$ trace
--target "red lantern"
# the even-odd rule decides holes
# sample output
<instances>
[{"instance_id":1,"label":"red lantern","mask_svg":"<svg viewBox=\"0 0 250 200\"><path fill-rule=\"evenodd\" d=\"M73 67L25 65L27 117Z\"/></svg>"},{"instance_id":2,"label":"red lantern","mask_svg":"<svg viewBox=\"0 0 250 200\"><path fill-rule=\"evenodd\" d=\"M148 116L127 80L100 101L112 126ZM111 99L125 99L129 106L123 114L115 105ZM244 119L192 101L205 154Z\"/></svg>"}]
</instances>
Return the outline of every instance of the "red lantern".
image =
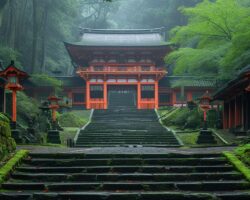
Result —
<instances>
[{"instance_id":1,"label":"red lantern","mask_svg":"<svg viewBox=\"0 0 250 200\"><path fill-rule=\"evenodd\" d=\"M55 96L49 96L48 99L50 103L50 106L49 107L52 111L52 121L55 122L56 122L56 111L60 106L59 107L59 102L61 99Z\"/></svg>"},{"instance_id":2,"label":"red lantern","mask_svg":"<svg viewBox=\"0 0 250 200\"><path fill-rule=\"evenodd\" d=\"M17 114L16 107L16 95L17 91L23 90L23 87L19 84L20 79L23 79L28 77L28 74L20 70L14 66L14 61L11 61L11 63L5 70L1 71L0 72L0 77L7 79L6 89L11 90L12 92L12 120L15 124L16 122L16 112Z\"/></svg>"},{"instance_id":3,"label":"red lantern","mask_svg":"<svg viewBox=\"0 0 250 200\"><path fill-rule=\"evenodd\" d=\"M200 108L203 110L204 114L204 124L206 125L207 114L206 116L207 111L210 109L210 103L212 99L210 96L208 91L206 91L206 92L200 99Z\"/></svg>"}]
</instances>

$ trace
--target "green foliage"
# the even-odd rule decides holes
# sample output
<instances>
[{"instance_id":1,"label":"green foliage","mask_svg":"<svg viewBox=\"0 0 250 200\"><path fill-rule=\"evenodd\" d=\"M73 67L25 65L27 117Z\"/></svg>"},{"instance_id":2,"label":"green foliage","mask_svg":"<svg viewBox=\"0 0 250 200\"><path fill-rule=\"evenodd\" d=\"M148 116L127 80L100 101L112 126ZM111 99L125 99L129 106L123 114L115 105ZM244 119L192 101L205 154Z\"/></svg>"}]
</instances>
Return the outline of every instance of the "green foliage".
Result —
<instances>
[{"instance_id":1,"label":"green foliage","mask_svg":"<svg viewBox=\"0 0 250 200\"><path fill-rule=\"evenodd\" d=\"M83 110L81 113L80 113L76 111L71 111L73 112L69 112L63 113L63 114L59 116L59 122L62 127L82 127L88 122L89 118L89 111L85 114ZM82 113L84 114L81 114Z\"/></svg>"},{"instance_id":2,"label":"green foliage","mask_svg":"<svg viewBox=\"0 0 250 200\"><path fill-rule=\"evenodd\" d=\"M188 6L192 6L201 0L156 0L136 0L136 4L134 0L127 0L125 1L114 1L113 4L118 4L118 8L114 10L109 16L109 20L113 22L113 26L116 28L136 28L134 29L143 28L148 28L167 27L168 31L177 25L183 25L186 21L186 17L178 11L178 7L183 5ZM138 12L139 9L142 12Z\"/></svg>"},{"instance_id":3,"label":"green foliage","mask_svg":"<svg viewBox=\"0 0 250 200\"><path fill-rule=\"evenodd\" d=\"M233 164L235 168L239 170L245 177L249 182L250 180L250 169L243 164L237 157L237 156L230 152L223 152L224 156L226 156L227 159Z\"/></svg>"},{"instance_id":4,"label":"green foliage","mask_svg":"<svg viewBox=\"0 0 250 200\"><path fill-rule=\"evenodd\" d=\"M0 44L0 59L3 63L4 67L5 66L9 65L11 60L14 60L15 62L15 66L21 69L23 68L20 62L19 61L20 56L21 56L19 52L15 50L14 50L11 48L5 46L1 46Z\"/></svg>"},{"instance_id":5,"label":"green foliage","mask_svg":"<svg viewBox=\"0 0 250 200\"><path fill-rule=\"evenodd\" d=\"M197 140L199 135L199 132L192 132L190 133L178 133L178 136L180 139L184 144L185 145L195 145L197 144Z\"/></svg>"},{"instance_id":6,"label":"green foliage","mask_svg":"<svg viewBox=\"0 0 250 200\"><path fill-rule=\"evenodd\" d=\"M4 182L9 175L15 168L16 167L19 165L23 158L24 158L28 155L28 151L26 150L19 150L4 166L0 168L0 184Z\"/></svg>"},{"instance_id":7,"label":"green foliage","mask_svg":"<svg viewBox=\"0 0 250 200\"><path fill-rule=\"evenodd\" d=\"M187 129L185 128L195 129L201 126L201 115L198 110L198 109L191 110L187 108L180 108L169 117L164 120L164 124L167 126L176 126L182 129L182 128Z\"/></svg>"},{"instance_id":8,"label":"green foliage","mask_svg":"<svg viewBox=\"0 0 250 200\"><path fill-rule=\"evenodd\" d=\"M174 73L179 75L182 74L210 75L217 76L222 79L228 79L232 77L236 70L246 66L250 59L249 47L250 35L249 33L250 29L248 25L250 22L250 9L248 1L226 0L216 0L214 1L204 0L194 7L188 8L182 7L180 9L183 14L188 17L188 24L184 26L179 26L171 30L171 41L180 46L181 48L171 53L166 59L167 63L175 66Z\"/></svg>"},{"instance_id":9,"label":"green foliage","mask_svg":"<svg viewBox=\"0 0 250 200\"><path fill-rule=\"evenodd\" d=\"M14 150L15 150L16 146L16 144L14 140L11 136L11 131L8 118L4 115L5 114L0 113L0 147L0 159L4 158L7 155Z\"/></svg>"},{"instance_id":10,"label":"green foliage","mask_svg":"<svg viewBox=\"0 0 250 200\"><path fill-rule=\"evenodd\" d=\"M246 144L246 145L241 146L235 149L235 153L239 158L240 160L250 167L250 144Z\"/></svg>"},{"instance_id":11,"label":"green foliage","mask_svg":"<svg viewBox=\"0 0 250 200\"><path fill-rule=\"evenodd\" d=\"M37 118L38 115L40 111L39 108L39 104L36 100L32 98L27 96L24 92L18 92L17 95L17 114L18 122L24 125L27 125L27 123L31 117L33 117Z\"/></svg>"},{"instance_id":12,"label":"green foliage","mask_svg":"<svg viewBox=\"0 0 250 200\"><path fill-rule=\"evenodd\" d=\"M56 92L61 92L62 90L62 85L61 81L48 75L44 74L33 74L30 80L36 85L39 86L49 86L54 87Z\"/></svg>"}]
</instances>

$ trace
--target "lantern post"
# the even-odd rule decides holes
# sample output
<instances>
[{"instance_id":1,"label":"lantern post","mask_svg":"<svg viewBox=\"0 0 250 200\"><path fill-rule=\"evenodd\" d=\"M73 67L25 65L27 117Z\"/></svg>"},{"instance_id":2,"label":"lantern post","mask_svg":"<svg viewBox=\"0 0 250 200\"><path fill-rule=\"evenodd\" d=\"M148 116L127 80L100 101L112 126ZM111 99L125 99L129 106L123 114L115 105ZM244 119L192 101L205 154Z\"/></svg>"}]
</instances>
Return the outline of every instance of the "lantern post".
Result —
<instances>
[{"instance_id":1,"label":"lantern post","mask_svg":"<svg viewBox=\"0 0 250 200\"><path fill-rule=\"evenodd\" d=\"M7 84L5 86L6 89L11 91L12 93L12 118L11 122L12 136L15 140L18 143L22 143L22 138L20 132L17 128L16 124L17 120L17 92L23 90L23 86L20 84L20 80L28 77L28 74L22 71L15 67L14 62L15 61L11 61L11 63L5 70L1 71L0 72L0 77L2 77L6 79L7 80Z\"/></svg>"},{"instance_id":2,"label":"lantern post","mask_svg":"<svg viewBox=\"0 0 250 200\"><path fill-rule=\"evenodd\" d=\"M212 99L208 91L206 91L206 92L200 99L200 107L203 112L203 127L200 131L200 133L198 137L197 143L200 144L215 144L216 142L212 133L209 129L208 131L207 122L207 113L210 109L211 108L210 103Z\"/></svg>"},{"instance_id":3,"label":"lantern post","mask_svg":"<svg viewBox=\"0 0 250 200\"><path fill-rule=\"evenodd\" d=\"M60 133L58 129L57 130L57 125L56 112L59 108L59 102L61 99L53 95L48 97L48 101L50 102L49 108L51 109L52 113L52 129L48 131L47 140L48 144L49 143L61 144L60 135Z\"/></svg>"}]
</instances>

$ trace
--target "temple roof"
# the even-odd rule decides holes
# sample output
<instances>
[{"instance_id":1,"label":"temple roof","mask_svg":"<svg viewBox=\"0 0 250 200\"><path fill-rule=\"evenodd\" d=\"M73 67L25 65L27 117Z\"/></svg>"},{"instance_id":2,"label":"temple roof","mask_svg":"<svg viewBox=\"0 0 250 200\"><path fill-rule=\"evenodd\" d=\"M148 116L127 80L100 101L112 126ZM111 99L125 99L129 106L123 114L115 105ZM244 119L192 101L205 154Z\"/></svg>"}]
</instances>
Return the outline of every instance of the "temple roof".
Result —
<instances>
[{"instance_id":1,"label":"temple roof","mask_svg":"<svg viewBox=\"0 0 250 200\"><path fill-rule=\"evenodd\" d=\"M240 91L244 91L247 86L249 85L250 69L250 65L249 65L245 67L238 72L236 77L233 79L229 81L222 87L214 94L214 99L217 100L224 100L228 98L230 96L235 95Z\"/></svg>"},{"instance_id":2,"label":"temple roof","mask_svg":"<svg viewBox=\"0 0 250 200\"><path fill-rule=\"evenodd\" d=\"M165 41L165 30L162 28L159 28L155 29L130 29L132 30L126 29L82 29L82 33L81 40L80 42L73 43L69 43L73 45L88 46L110 46L129 47L133 47L152 46L150 47L159 46L163 46L170 45L170 43Z\"/></svg>"},{"instance_id":3,"label":"temple roof","mask_svg":"<svg viewBox=\"0 0 250 200\"><path fill-rule=\"evenodd\" d=\"M216 87L216 80L212 78L206 78L206 79L195 76L166 76L165 78L160 81L160 85L164 85L173 88L179 88L183 86L185 87L204 88L212 88Z\"/></svg>"}]
</instances>

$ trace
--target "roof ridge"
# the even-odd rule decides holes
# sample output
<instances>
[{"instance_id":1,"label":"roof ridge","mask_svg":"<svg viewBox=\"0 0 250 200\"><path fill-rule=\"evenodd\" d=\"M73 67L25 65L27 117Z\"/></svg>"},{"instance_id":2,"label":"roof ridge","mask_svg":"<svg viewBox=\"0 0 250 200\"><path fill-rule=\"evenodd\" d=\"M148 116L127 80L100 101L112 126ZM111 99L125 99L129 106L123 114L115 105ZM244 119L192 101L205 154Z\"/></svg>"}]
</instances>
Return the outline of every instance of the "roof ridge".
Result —
<instances>
[{"instance_id":1,"label":"roof ridge","mask_svg":"<svg viewBox=\"0 0 250 200\"><path fill-rule=\"evenodd\" d=\"M80 27L82 34L87 33L105 34L115 34L119 33L128 34L133 34L137 33L140 34L157 33L162 33L166 31L166 28L164 27L159 28L145 29L98 29L84 28Z\"/></svg>"}]
</instances>

